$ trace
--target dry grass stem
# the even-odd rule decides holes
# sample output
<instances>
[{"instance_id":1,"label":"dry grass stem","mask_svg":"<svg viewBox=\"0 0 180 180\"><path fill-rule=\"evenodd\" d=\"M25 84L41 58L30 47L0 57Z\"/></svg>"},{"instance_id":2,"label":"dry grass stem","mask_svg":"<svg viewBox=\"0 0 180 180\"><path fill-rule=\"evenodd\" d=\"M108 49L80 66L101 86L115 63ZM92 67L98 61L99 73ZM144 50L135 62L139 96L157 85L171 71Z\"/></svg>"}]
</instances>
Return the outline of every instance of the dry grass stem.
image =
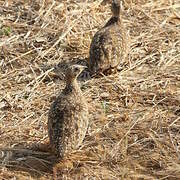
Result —
<instances>
[{"instance_id":1,"label":"dry grass stem","mask_svg":"<svg viewBox=\"0 0 180 180\"><path fill-rule=\"evenodd\" d=\"M109 4L103 5L103 1L62 1L42 0L30 1L0 0L0 124L0 179L45 179L54 177L66 179L180 179L180 54L180 5L179 0L157 0L147 1L124 0L122 17L130 39L129 43L130 49L126 62L120 64L122 70L115 74L91 79L81 84L83 93L87 99L90 107L90 127L83 143L79 150L71 154L58 164L54 163L56 159L47 152L48 143L47 130L47 114L50 105L54 98L64 87L64 82L60 79L54 78L51 74L55 65L65 59L70 61L74 57L88 57L90 42L96 31L105 24L111 15Z\"/></svg>"}]
</instances>

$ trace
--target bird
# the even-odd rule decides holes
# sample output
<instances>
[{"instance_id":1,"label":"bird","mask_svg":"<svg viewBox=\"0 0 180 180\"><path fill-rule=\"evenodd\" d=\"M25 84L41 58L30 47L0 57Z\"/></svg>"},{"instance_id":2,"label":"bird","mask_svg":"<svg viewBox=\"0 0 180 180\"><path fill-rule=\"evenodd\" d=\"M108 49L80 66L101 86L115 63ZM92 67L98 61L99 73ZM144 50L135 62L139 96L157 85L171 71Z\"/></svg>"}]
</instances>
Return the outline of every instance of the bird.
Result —
<instances>
[{"instance_id":1,"label":"bird","mask_svg":"<svg viewBox=\"0 0 180 180\"><path fill-rule=\"evenodd\" d=\"M100 73L107 74L111 73L114 71L116 71L118 66L125 56L126 52L127 52L126 35L123 24L121 16L121 4L120 0L112 0L111 6L112 16L104 26L98 31L97 31L92 39L90 46L89 55L89 69L91 73L91 75Z\"/></svg>"},{"instance_id":2,"label":"bird","mask_svg":"<svg viewBox=\"0 0 180 180\"><path fill-rule=\"evenodd\" d=\"M85 81L91 79L90 74L88 66L88 58L80 57L73 57L73 58L65 60L63 60L54 66L54 72L56 75L57 76L61 78L62 80L63 78L65 73L63 72L66 72L68 67L71 65L80 65L85 66L84 70L78 75L77 80L80 81Z\"/></svg>"},{"instance_id":3,"label":"bird","mask_svg":"<svg viewBox=\"0 0 180 180\"><path fill-rule=\"evenodd\" d=\"M62 158L66 155L78 149L81 145L85 137L88 128L89 120L89 116L88 105L85 98L82 93L77 81L77 78L82 71L84 70L85 66L79 65L71 65L67 68L65 76L65 87L62 91L57 97L51 105L48 116L48 133L50 142L51 150L58 158Z\"/></svg>"}]
</instances>

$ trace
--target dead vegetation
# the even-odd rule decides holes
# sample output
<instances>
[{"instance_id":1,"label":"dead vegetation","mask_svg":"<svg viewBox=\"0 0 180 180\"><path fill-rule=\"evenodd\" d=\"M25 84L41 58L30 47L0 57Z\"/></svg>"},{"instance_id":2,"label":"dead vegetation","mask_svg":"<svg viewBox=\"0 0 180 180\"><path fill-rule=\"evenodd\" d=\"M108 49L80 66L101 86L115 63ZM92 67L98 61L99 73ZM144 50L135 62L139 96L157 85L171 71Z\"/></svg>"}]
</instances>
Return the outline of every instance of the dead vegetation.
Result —
<instances>
[{"instance_id":1,"label":"dead vegetation","mask_svg":"<svg viewBox=\"0 0 180 180\"><path fill-rule=\"evenodd\" d=\"M102 6L100 1L56 1L50 0L24 1L2 0L0 4L0 109L0 147L18 149L14 160L10 162L6 159L1 162L0 179L10 179L15 177L19 179L42 179L53 178L52 167L56 167L54 174L57 178L72 179L93 179L180 179L180 95L180 4L178 0L149 0L144 1L124 0L123 20L129 33L130 40L130 52L126 64L118 74L86 81L82 85L82 89L90 104L92 117L89 131L81 148L64 159L62 163L55 165L47 153L39 152L21 157L17 154L23 155L22 151L47 142L47 112L54 96L63 88L64 84L61 80L55 80L50 75L51 69L42 70L42 67L54 65L64 59L78 56L87 57L91 38L98 28L103 26L110 16L110 9L108 5Z\"/></svg>"}]
</instances>

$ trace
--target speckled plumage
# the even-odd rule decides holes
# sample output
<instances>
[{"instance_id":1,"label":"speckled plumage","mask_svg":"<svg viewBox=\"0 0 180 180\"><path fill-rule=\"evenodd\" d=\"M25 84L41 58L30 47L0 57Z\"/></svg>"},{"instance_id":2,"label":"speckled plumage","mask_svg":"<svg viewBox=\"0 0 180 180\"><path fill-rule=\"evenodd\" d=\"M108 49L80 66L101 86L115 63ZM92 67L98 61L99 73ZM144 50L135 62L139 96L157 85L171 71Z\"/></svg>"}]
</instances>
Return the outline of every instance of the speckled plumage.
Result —
<instances>
[{"instance_id":1,"label":"speckled plumage","mask_svg":"<svg viewBox=\"0 0 180 180\"><path fill-rule=\"evenodd\" d=\"M120 0L113 0L112 3L111 7L112 11L112 16L109 21L105 24L105 26L98 31L97 31L92 40L90 47L90 52L89 67L92 74L102 72L104 73L113 70L111 69L116 69L124 57L125 56L127 47L126 46L126 37L125 33L120 14Z\"/></svg>"},{"instance_id":2,"label":"speckled plumage","mask_svg":"<svg viewBox=\"0 0 180 180\"><path fill-rule=\"evenodd\" d=\"M53 102L49 111L48 122L48 131L51 145L53 150L57 156L62 158L65 154L77 149L81 145L86 133L88 127L89 117L88 110L88 106L84 97L83 96L79 86L76 80L78 76L82 71L84 67L80 65L71 65L67 70L65 78L66 80L66 85L65 89L61 92L54 102Z\"/></svg>"}]
</instances>

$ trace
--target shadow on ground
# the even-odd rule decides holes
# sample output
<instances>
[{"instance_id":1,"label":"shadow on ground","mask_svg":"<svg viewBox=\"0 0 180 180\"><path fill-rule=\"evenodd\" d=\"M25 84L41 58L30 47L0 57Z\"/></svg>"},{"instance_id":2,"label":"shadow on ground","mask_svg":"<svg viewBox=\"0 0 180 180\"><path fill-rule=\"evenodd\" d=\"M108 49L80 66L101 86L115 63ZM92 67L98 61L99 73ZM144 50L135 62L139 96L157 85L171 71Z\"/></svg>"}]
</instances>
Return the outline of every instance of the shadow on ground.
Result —
<instances>
[{"instance_id":1,"label":"shadow on ground","mask_svg":"<svg viewBox=\"0 0 180 180\"><path fill-rule=\"evenodd\" d=\"M31 176L37 178L45 175L46 174L52 174L53 172L53 168L56 162L57 162L57 158L52 154L49 152L44 152L40 150L35 150L24 148L14 147L16 148L0 148L0 165L1 167L5 167L11 171L21 171L29 173Z\"/></svg>"}]
</instances>

